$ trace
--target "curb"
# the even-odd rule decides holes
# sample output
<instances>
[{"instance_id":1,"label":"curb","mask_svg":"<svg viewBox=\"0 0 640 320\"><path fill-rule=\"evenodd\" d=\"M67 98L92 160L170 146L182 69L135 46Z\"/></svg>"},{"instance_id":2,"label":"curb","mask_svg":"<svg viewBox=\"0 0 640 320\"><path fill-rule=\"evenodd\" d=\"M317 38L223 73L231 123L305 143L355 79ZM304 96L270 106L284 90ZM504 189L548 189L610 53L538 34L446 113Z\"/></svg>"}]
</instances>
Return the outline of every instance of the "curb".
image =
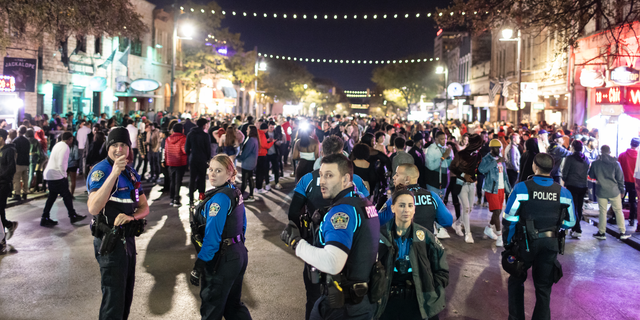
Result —
<instances>
[{"instance_id":1,"label":"curb","mask_svg":"<svg viewBox=\"0 0 640 320\"><path fill-rule=\"evenodd\" d=\"M40 194L36 196L29 198L25 199L27 200L13 201L7 198L7 203L6 207L7 209L13 207L30 202L34 200L38 200L43 198L47 198L48 197L48 193L43 193L45 194Z\"/></svg>"},{"instance_id":2,"label":"curb","mask_svg":"<svg viewBox=\"0 0 640 320\"><path fill-rule=\"evenodd\" d=\"M619 240L621 241L635 249L639 251L640 251L640 242L635 241L633 236L628 239L624 240ZM615 229L611 227L607 224L606 232L611 235L615 236L617 239L620 235L620 232L619 232L616 227ZM597 227L599 224L599 219L596 219L589 217L589 223Z\"/></svg>"}]
</instances>

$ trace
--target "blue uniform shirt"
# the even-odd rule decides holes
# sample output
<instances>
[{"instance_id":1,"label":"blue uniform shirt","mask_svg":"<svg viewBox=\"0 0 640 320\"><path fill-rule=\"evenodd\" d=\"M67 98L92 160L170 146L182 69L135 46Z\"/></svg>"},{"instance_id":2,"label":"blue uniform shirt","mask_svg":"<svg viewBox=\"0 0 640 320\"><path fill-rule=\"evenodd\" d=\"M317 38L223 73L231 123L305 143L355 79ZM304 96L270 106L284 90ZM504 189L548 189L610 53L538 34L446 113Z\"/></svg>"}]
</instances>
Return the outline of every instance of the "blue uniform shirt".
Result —
<instances>
[{"instance_id":1,"label":"blue uniform shirt","mask_svg":"<svg viewBox=\"0 0 640 320\"><path fill-rule=\"evenodd\" d=\"M506 209L503 218L509 222L507 241L509 244L516 231L516 225L520 218L516 214L521 204L520 201L529 201L529 191L524 182L519 182L514 188L508 199ZM573 227L576 223L575 218L575 214L572 195L566 188L562 187L560 195L560 203L569 205L568 210L569 216L569 220L564 220L562 224L562 228L567 229ZM538 185L546 187L551 186L554 182L551 177L534 176L533 181Z\"/></svg>"},{"instance_id":2,"label":"blue uniform shirt","mask_svg":"<svg viewBox=\"0 0 640 320\"><path fill-rule=\"evenodd\" d=\"M450 213L439 196L435 192L429 191L431 194L431 198L435 201L434 205L436 210L436 220L441 226L446 227L451 226L453 221L452 215ZM378 214L380 222L380 225L383 225L394 218L394 214L391 209L392 199L388 199L384 206L380 210ZM416 214L418 214L417 206L416 208ZM418 206L417 202L413 203ZM416 200L414 196L414 201Z\"/></svg>"},{"instance_id":3,"label":"blue uniform shirt","mask_svg":"<svg viewBox=\"0 0 640 320\"><path fill-rule=\"evenodd\" d=\"M219 250L227 217L232 212L231 201L228 196L221 192L218 192L208 201L201 213L207 220L205 229L205 233L201 250L198 255L198 258L204 261L210 261ZM246 210L243 217L244 221L243 233L246 232ZM229 187L235 189L234 185Z\"/></svg>"},{"instance_id":4,"label":"blue uniform shirt","mask_svg":"<svg viewBox=\"0 0 640 320\"><path fill-rule=\"evenodd\" d=\"M128 166L121 173L118 178L117 187L115 191L111 195L105 207L105 213L108 219L108 223L112 224L116 216L120 213L133 214L137 201L135 198L135 191L136 187L135 183L140 181L140 177L136 171ZM107 178L111 173L113 165L108 157L94 166L88 175L86 181L87 191L90 193L94 192L101 188ZM144 194L142 188L138 185L138 197Z\"/></svg>"},{"instance_id":5,"label":"blue uniform shirt","mask_svg":"<svg viewBox=\"0 0 640 320\"><path fill-rule=\"evenodd\" d=\"M332 245L338 247L348 254L351 248L353 241L353 237L356 230L360 225L360 217L356 210L353 206L346 204L340 204L331 208L324 218L320 225L319 237L321 245ZM345 197L353 196L353 192L349 192Z\"/></svg>"},{"instance_id":6,"label":"blue uniform shirt","mask_svg":"<svg viewBox=\"0 0 640 320\"><path fill-rule=\"evenodd\" d=\"M294 190L294 191L307 198L306 191L308 188L309 184L313 182L313 172L309 172L302 177L298 182ZM353 183L357 191L361 193L368 198L370 195L362 180L359 176L354 174L353 177ZM320 181L318 177L318 180L314 182L319 186Z\"/></svg>"},{"instance_id":7,"label":"blue uniform shirt","mask_svg":"<svg viewBox=\"0 0 640 320\"><path fill-rule=\"evenodd\" d=\"M411 264L409 256L410 256L410 252L412 243L412 239L410 235L408 237L404 237L396 236L394 240L398 248L398 255L395 261L402 260L406 260L408 264L408 268L407 272L412 272ZM398 272L397 268L394 267L394 272Z\"/></svg>"}]
</instances>

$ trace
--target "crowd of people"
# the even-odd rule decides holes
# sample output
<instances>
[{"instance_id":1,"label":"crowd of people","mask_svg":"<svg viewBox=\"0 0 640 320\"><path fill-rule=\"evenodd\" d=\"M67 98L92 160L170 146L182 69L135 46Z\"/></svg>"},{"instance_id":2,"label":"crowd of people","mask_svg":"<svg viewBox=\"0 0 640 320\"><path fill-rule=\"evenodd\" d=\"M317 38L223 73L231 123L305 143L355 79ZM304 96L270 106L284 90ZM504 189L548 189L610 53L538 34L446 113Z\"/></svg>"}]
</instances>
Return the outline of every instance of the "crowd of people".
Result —
<instances>
[{"instance_id":1,"label":"crowd of people","mask_svg":"<svg viewBox=\"0 0 640 320\"><path fill-rule=\"evenodd\" d=\"M368 318L391 319L435 319L444 306L444 290L449 280L444 248L437 238L448 238L447 226L468 243L474 243L470 220L474 207L487 207L492 214L483 231L483 237L493 240L498 248L510 244L514 234L501 232L505 218L514 214L527 191L519 182L537 181L540 186L564 185L560 202L570 207L564 227L571 228L570 237L580 238L584 201L599 204L600 222L595 238L606 239L607 212L609 203L623 240L628 238L622 207L627 194L630 208L629 227L637 220L637 196L640 179L637 151L640 139L632 138L629 149L616 158L609 146L598 144L598 131L580 127L555 126L543 122L533 125L447 121L411 121L341 116L305 117L214 115L166 114L151 111L90 118L79 115L26 117L19 127L0 131L0 210L3 234L2 254L19 223L5 219L6 200L24 201L29 193L49 190L40 225L48 228L59 224L48 215L59 194L63 199L72 224L85 219L72 207L78 175L86 177L91 215L97 216L110 202L139 203L140 182L161 184L173 207L183 207L180 189L185 173L189 172L188 206L203 218L203 225L215 224L217 228L203 233L191 282L198 285L202 279L203 291L222 286L228 292L223 302L204 301L213 297L203 293L202 317L218 319L234 308L240 318L251 318L240 300L241 281L246 267L246 253L234 270L219 261L224 247L244 242L246 223L243 203L259 201L257 196L283 187L280 180L289 164L297 185L289 210L290 223L281 238L306 262L304 276L307 293L306 319L331 317L318 314L318 308L341 309L323 298L330 288L312 280L310 269L333 275L337 284L347 283L356 289L344 299L354 305L377 302L356 292L358 284L367 283L376 255L387 271L388 287L377 310L366 311ZM102 186L109 181L111 167L131 185L131 198L94 200L108 195ZM336 276L345 268L360 272L362 260L368 269L357 277L339 280ZM363 238L375 241L375 254L350 256L364 248ZM217 269L228 271L230 280L220 284L207 277ZM128 217L106 223L112 228L145 217L132 212ZM102 308L112 302L105 294ZM206 179L216 188L207 192ZM454 214L446 208L451 198ZM306 230L314 221L319 228ZM353 215L344 206L354 206ZM385 248L378 252L378 241Z\"/></svg>"}]
</instances>

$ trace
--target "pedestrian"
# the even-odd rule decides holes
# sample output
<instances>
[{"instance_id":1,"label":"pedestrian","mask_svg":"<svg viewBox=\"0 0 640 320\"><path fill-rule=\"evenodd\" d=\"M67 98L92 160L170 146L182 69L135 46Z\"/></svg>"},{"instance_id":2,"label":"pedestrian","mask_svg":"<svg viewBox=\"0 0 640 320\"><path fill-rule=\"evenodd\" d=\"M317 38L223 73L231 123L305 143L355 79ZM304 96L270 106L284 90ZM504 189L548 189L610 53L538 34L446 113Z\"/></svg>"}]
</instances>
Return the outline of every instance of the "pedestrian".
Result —
<instances>
[{"instance_id":1,"label":"pedestrian","mask_svg":"<svg viewBox=\"0 0 640 320\"><path fill-rule=\"evenodd\" d=\"M256 193L265 193L270 190L269 179L269 161L267 156L268 150L272 147L275 142L272 138L267 138L266 133L268 129L268 123L264 122L260 125L260 130L258 131L260 146L257 165L256 170L256 186L257 190ZM264 190L263 187L263 182L264 184Z\"/></svg>"},{"instance_id":2,"label":"pedestrian","mask_svg":"<svg viewBox=\"0 0 640 320\"><path fill-rule=\"evenodd\" d=\"M14 175L16 171L16 152L14 146L6 143L5 142L8 137L8 133L5 129L0 129L0 219L3 238L0 244L0 254L6 253L6 240L9 240L13 235L18 226L18 221L10 221L6 219L6 212L7 198L11 195L11 191Z\"/></svg>"},{"instance_id":3,"label":"pedestrian","mask_svg":"<svg viewBox=\"0 0 640 320\"><path fill-rule=\"evenodd\" d=\"M173 133L167 139L166 137L164 154L171 178L170 195L170 206L177 207L181 207L181 200L180 189L183 177L186 171L188 160L187 155L185 151L186 137L182 132L183 128L182 124L176 123L172 128Z\"/></svg>"},{"instance_id":4,"label":"pedestrian","mask_svg":"<svg viewBox=\"0 0 640 320\"><path fill-rule=\"evenodd\" d=\"M169 136L169 132L163 129L160 134L159 138L160 142L159 154L160 156L158 160L160 162L159 167L160 167L160 171L164 177L163 182L163 186L160 191L163 193L171 190L171 176L166 161L167 160L165 156L166 140Z\"/></svg>"},{"instance_id":5,"label":"pedestrian","mask_svg":"<svg viewBox=\"0 0 640 320\"><path fill-rule=\"evenodd\" d=\"M482 189L485 177L481 172L477 172L477 178L476 189L477 201L475 205L484 207L488 206L487 200ZM483 140L483 146L479 150L480 156L482 160L486 155L490 153L489 140L488 132L483 130L480 134Z\"/></svg>"},{"instance_id":6,"label":"pedestrian","mask_svg":"<svg viewBox=\"0 0 640 320\"><path fill-rule=\"evenodd\" d=\"M422 188L418 185L419 171L415 165L411 164L401 164L397 169L393 177L394 188L402 187L409 191L415 198L415 216L411 216L414 222L434 235L440 231L433 228L435 223L443 227L447 227L451 226L453 220L451 214L441 199L436 192ZM392 198L389 198L378 213L381 225L393 220L395 213L392 208L393 206Z\"/></svg>"},{"instance_id":7,"label":"pedestrian","mask_svg":"<svg viewBox=\"0 0 640 320\"><path fill-rule=\"evenodd\" d=\"M13 178L13 182L14 196L13 200L17 201L26 200L29 187L28 182L29 181L28 176L30 160L30 153L31 145L25 135L28 129L24 126L20 126L18 130L18 136L10 142L14 145L16 152L16 171Z\"/></svg>"},{"instance_id":8,"label":"pedestrian","mask_svg":"<svg viewBox=\"0 0 640 320\"><path fill-rule=\"evenodd\" d=\"M244 137L241 132L237 129L235 125L230 125L225 133L221 137L220 142L224 152L226 154L233 160L235 161L236 157L238 153L238 148L243 141L244 141Z\"/></svg>"},{"instance_id":9,"label":"pedestrian","mask_svg":"<svg viewBox=\"0 0 640 320\"><path fill-rule=\"evenodd\" d=\"M81 162L79 166L80 170L80 174L86 174L85 167L86 166L85 162L87 154L90 141L88 138L91 131L90 125L84 120L80 120L78 126L76 134L76 138L78 145L78 152L81 157Z\"/></svg>"},{"instance_id":10,"label":"pedestrian","mask_svg":"<svg viewBox=\"0 0 640 320\"><path fill-rule=\"evenodd\" d=\"M96 164L103 160L107 157L107 150L105 146L105 134L101 130L97 130L94 134L94 138L89 147L89 151L88 152L86 161L87 165L90 169Z\"/></svg>"},{"instance_id":11,"label":"pedestrian","mask_svg":"<svg viewBox=\"0 0 640 320\"><path fill-rule=\"evenodd\" d=\"M240 153L237 159L241 164L242 172L241 192L244 197L245 187L249 184L249 197L244 198L244 201L247 202L255 202L254 193L254 183L253 172L256 168L260 144L257 127L251 125L248 129L248 135L246 139L242 144Z\"/></svg>"},{"instance_id":12,"label":"pedestrian","mask_svg":"<svg viewBox=\"0 0 640 320\"><path fill-rule=\"evenodd\" d=\"M435 320L439 319L438 315L445 307L445 289L449 282L449 269L444 248L438 239L426 228L412 220L418 209L414 202L419 197L410 191L396 186L396 190L390 200L394 219L381 226L379 259L385 266L388 288L384 295L376 313L376 319L386 320L423 319Z\"/></svg>"},{"instance_id":13,"label":"pedestrian","mask_svg":"<svg viewBox=\"0 0 640 320\"><path fill-rule=\"evenodd\" d=\"M315 161L319 156L320 147L318 141L311 137L310 131L314 129L307 123L303 123L297 130L297 136L295 140L292 155L292 161L298 161L295 171L295 181L296 183L306 174L313 171L313 166Z\"/></svg>"},{"instance_id":14,"label":"pedestrian","mask_svg":"<svg viewBox=\"0 0 640 320\"><path fill-rule=\"evenodd\" d=\"M201 118L196 121L196 125L187 136L184 149L188 157L190 175L189 184L189 204L191 207L194 203L194 194L197 187L200 197L204 197L205 192L208 163L211 158L211 144L207 128L208 122L206 118Z\"/></svg>"},{"instance_id":15,"label":"pedestrian","mask_svg":"<svg viewBox=\"0 0 640 320\"><path fill-rule=\"evenodd\" d=\"M149 126L147 130L147 138L146 142L148 147L148 156L151 170L149 178L147 181L152 181L150 182L156 183L159 177L160 173L160 142L161 144L159 125L154 122L153 126Z\"/></svg>"},{"instance_id":16,"label":"pedestrian","mask_svg":"<svg viewBox=\"0 0 640 320\"><path fill-rule=\"evenodd\" d=\"M505 158L501 156L502 145L499 140L494 139L489 142L490 153L484 157L478 167L478 171L484 174L485 178L483 185L483 190L489 205L489 210L492 214L489 224L484 229L484 234L493 240L496 240L496 246L499 247L503 246L503 243L500 218L505 200L505 194L510 194L511 189L506 172Z\"/></svg>"},{"instance_id":17,"label":"pedestrian","mask_svg":"<svg viewBox=\"0 0 640 320\"><path fill-rule=\"evenodd\" d=\"M532 276L536 294L536 301L532 319L551 319L550 311L551 289L553 284L558 282L562 275L562 268L557 259L557 255L564 252L564 245L563 234L559 230L571 228L575 223L575 218L572 195L569 191L554 182L550 175L553 165L553 158L546 154L537 154L534 159L533 169L536 175L531 179L517 184L510 195L502 223L506 229L503 236L506 249L502 254L502 267L509 273L508 286L509 319L525 320L524 285L527 278L528 268L532 269ZM520 268L509 268L518 264Z\"/></svg>"},{"instance_id":18,"label":"pedestrian","mask_svg":"<svg viewBox=\"0 0 640 320\"><path fill-rule=\"evenodd\" d=\"M43 212L40 225L44 227L52 227L58 224L58 221L50 219L50 211L58 196L61 195L65 206L68 212L69 219L72 224L82 220L87 216L77 214L73 206L73 199L69 189L69 182L67 176L67 171L69 162L70 148L74 139L72 133L67 131L61 135L61 141L57 142L52 150L50 158L44 171L44 177L49 189L49 194Z\"/></svg>"},{"instance_id":19,"label":"pedestrian","mask_svg":"<svg viewBox=\"0 0 640 320\"><path fill-rule=\"evenodd\" d=\"M321 237L323 244L318 243L314 246L301 238L300 231L294 221L290 221L281 235L281 239L296 252L296 256L312 267L308 271L321 273L320 278L325 279L323 295L316 301L309 319L372 319L377 305L370 301L366 289L376 260L380 236L380 224L375 208L370 202L354 189L352 180L353 168L348 158L340 154L323 157L320 172L320 187L324 199L333 199L330 208L324 217L316 236Z\"/></svg>"},{"instance_id":20,"label":"pedestrian","mask_svg":"<svg viewBox=\"0 0 640 320\"><path fill-rule=\"evenodd\" d=\"M476 194L476 189L475 185L477 178L478 166L482 160L481 153L478 151L484 146L484 141L481 135L476 134L472 134L466 147L460 151L450 166L451 173L456 175L456 185L460 185L460 191L459 198L461 205L461 216L456 219L452 226L458 236L464 237L466 243L474 243L470 226L470 220L469 220ZM479 200L483 195L478 195ZM464 227L464 234L461 228Z\"/></svg>"},{"instance_id":21,"label":"pedestrian","mask_svg":"<svg viewBox=\"0 0 640 320\"><path fill-rule=\"evenodd\" d=\"M539 152L542 153L547 153L547 151L550 145L549 142L548 132L544 129L542 129L538 131L537 139Z\"/></svg>"},{"instance_id":22,"label":"pedestrian","mask_svg":"<svg viewBox=\"0 0 640 320\"><path fill-rule=\"evenodd\" d=\"M519 148L520 138L519 134L514 132L509 137L509 142L504 151L507 168L507 173L510 185L514 186L517 183L520 163L521 155Z\"/></svg>"},{"instance_id":23,"label":"pedestrian","mask_svg":"<svg viewBox=\"0 0 640 320\"><path fill-rule=\"evenodd\" d=\"M390 159L392 162L392 176L394 175L398 166L402 164L414 164L414 159L410 154L405 151L406 141L404 137L396 137L393 142L396 150L395 156Z\"/></svg>"},{"instance_id":24,"label":"pedestrian","mask_svg":"<svg viewBox=\"0 0 640 320\"><path fill-rule=\"evenodd\" d=\"M570 234L572 238L580 238L582 234L581 224L583 213L583 207L584 197L588 189L587 186L587 180L590 163L588 158L583 153L583 143L577 139L572 142L572 155L565 158L565 162L562 171L562 176L565 188L569 190L573 198L576 217L576 224L573 226Z\"/></svg>"},{"instance_id":25,"label":"pedestrian","mask_svg":"<svg viewBox=\"0 0 640 320\"><path fill-rule=\"evenodd\" d=\"M280 173L280 166L279 162L280 146L284 143L285 139L281 132L275 132L276 124L273 120L268 123L268 128L266 134L267 140L270 140L274 142L271 147L267 151L267 160L271 168L272 173L274 176L274 189L282 189L282 185L279 183ZM268 186L269 176L267 171L267 184Z\"/></svg>"},{"instance_id":26,"label":"pedestrian","mask_svg":"<svg viewBox=\"0 0 640 320\"><path fill-rule=\"evenodd\" d=\"M537 138L529 138L525 143L525 151L522 156L520 161L520 165L518 182L523 182L530 179L534 174L533 167L533 161L536 155L540 152L538 143Z\"/></svg>"},{"instance_id":27,"label":"pedestrian","mask_svg":"<svg viewBox=\"0 0 640 320\"><path fill-rule=\"evenodd\" d=\"M420 173L418 183L421 187L425 188L427 187L426 178L426 172L425 155L423 151L424 137L422 133L418 132L412 136L413 145L408 152L412 156L414 160L414 165L419 169Z\"/></svg>"},{"instance_id":28,"label":"pedestrian","mask_svg":"<svg viewBox=\"0 0 640 320\"><path fill-rule=\"evenodd\" d=\"M245 209L240 191L234 187L234 183L237 172L232 160L225 154L218 154L210 162L208 178L214 189L207 192L204 200L195 208L194 221L200 225L198 236L202 238L202 246L198 253L194 268L190 277L190 282L196 286L202 284L200 295L202 302L200 310L202 319L235 319L250 320L251 316L248 309L241 300L243 279L248 263L247 249L244 244L246 227L247 223Z\"/></svg>"},{"instance_id":29,"label":"pedestrian","mask_svg":"<svg viewBox=\"0 0 640 320\"><path fill-rule=\"evenodd\" d=\"M135 167L136 172L138 172L142 179L144 178L148 165L148 145L146 144L146 140L147 132L146 128L151 125L152 124L145 125L143 130L138 130L138 135L135 139L137 140L139 156L139 160ZM142 171L139 169L142 168Z\"/></svg>"},{"instance_id":30,"label":"pedestrian","mask_svg":"<svg viewBox=\"0 0 640 320\"><path fill-rule=\"evenodd\" d=\"M128 130L123 127L115 127L109 134L107 142L108 158L96 164L88 175L86 183L89 196L87 203L88 210L94 217L95 231L92 231L95 257L100 267L102 298L99 314L99 319L128 319L132 302L135 279L136 254L135 236L139 235L144 225L143 219L149 214L149 205L140 184L140 177L134 169L127 164L127 158L130 152L130 138ZM103 230L107 230L107 235L114 231L121 237L113 240L113 247L103 246Z\"/></svg>"},{"instance_id":31,"label":"pedestrian","mask_svg":"<svg viewBox=\"0 0 640 320\"><path fill-rule=\"evenodd\" d=\"M139 150L138 141L137 137L139 132L137 127L135 125L134 127L134 122L132 119L128 119L126 128L130 135L131 147L133 151L133 157L134 161L132 165L132 167L136 167L135 166L136 161L140 162L138 155L139 155Z\"/></svg>"},{"instance_id":32,"label":"pedestrian","mask_svg":"<svg viewBox=\"0 0 640 320\"><path fill-rule=\"evenodd\" d=\"M70 150L68 162L67 173L68 178L69 182L69 189L72 199L75 200L74 194L76 187L77 174L81 161L81 154L79 153L79 149L77 144L77 140L74 138L70 146Z\"/></svg>"},{"instance_id":33,"label":"pedestrian","mask_svg":"<svg viewBox=\"0 0 640 320\"><path fill-rule=\"evenodd\" d=\"M564 158L570 155L572 153L563 146L564 140L563 135L557 131L552 137L553 140L546 152L553 157L554 162L554 166L551 175L555 182L559 184L561 183L561 176L560 167Z\"/></svg>"},{"instance_id":34,"label":"pedestrian","mask_svg":"<svg viewBox=\"0 0 640 320\"><path fill-rule=\"evenodd\" d=\"M599 212L599 217L598 232L593 235L596 239L602 240L606 240L607 212L607 207L610 201L613 212L614 212L620 235L620 240L628 239L631 235L626 233L621 197L625 193L624 176L620 164L610 155L611 151L609 145L603 145L600 150L600 158L592 163L589 172L589 177L596 180L596 192L598 200Z\"/></svg>"},{"instance_id":35,"label":"pedestrian","mask_svg":"<svg viewBox=\"0 0 640 320\"><path fill-rule=\"evenodd\" d=\"M449 166L453 160L453 155L452 148L446 144L446 134L442 131L438 131L435 135L435 143L432 143L427 149L425 156L426 158L425 163L426 167L425 171L426 175L425 180L427 189L436 193L440 198L444 198L445 192L449 182Z\"/></svg>"},{"instance_id":36,"label":"pedestrian","mask_svg":"<svg viewBox=\"0 0 640 320\"><path fill-rule=\"evenodd\" d=\"M621 154L620 155L618 160L621 166L623 172L625 184L625 189L628 196L629 208L629 226L634 227L634 220L637 220L637 196L634 173L636 169L638 150L637 150L640 145L640 138L632 138L630 144L630 148Z\"/></svg>"}]
</instances>

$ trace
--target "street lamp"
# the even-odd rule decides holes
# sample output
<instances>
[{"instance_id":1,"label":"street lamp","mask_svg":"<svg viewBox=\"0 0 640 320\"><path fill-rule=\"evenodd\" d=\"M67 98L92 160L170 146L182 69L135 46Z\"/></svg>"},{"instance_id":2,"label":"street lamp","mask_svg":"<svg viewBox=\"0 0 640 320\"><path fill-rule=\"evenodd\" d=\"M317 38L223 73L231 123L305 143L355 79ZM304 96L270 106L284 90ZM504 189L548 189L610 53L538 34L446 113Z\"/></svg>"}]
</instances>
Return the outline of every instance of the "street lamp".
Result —
<instances>
[{"instance_id":1,"label":"street lamp","mask_svg":"<svg viewBox=\"0 0 640 320\"><path fill-rule=\"evenodd\" d=\"M177 9L174 3L174 13L172 43L172 54L171 77L171 94L169 111L174 113L175 83L175 72L177 49L177 43L178 39L188 40L192 40L192 36L194 32L194 28L193 25L187 23L183 24L181 30L183 34L183 38L178 36L178 20L180 12Z\"/></svg>"},{"instance_id":2,"label":"street lamp","mask_svg":"<svg viewBox=\"0 0 640 320\"><path fill-rule=\"evenodd\" d=\"M443 84L444 90L444 94L445 102L444 100L445 106L445 122L448 118L448 94L447 90L448 76L448 68L445 66L437 66L436 69L436 74L444 74L444 86Z\"/></svg>"},{"instance_id":3,"label":"street lamp","mask_svg":"<svg viewBox=\"0 0 640 320\"><path fill-rule=\"evenodd\" d=\"M517 41L517 69L518 75L517 86L518 86L516 103L517 109L517 114L516 125L520 124L522 120L521 94L521 75L522 71L521 62L521 32L519 29L517 32L517 37L514 39L512 39L513 33L513 29L507 28L502 30L502 34L503 38L499 39L499 41Z\"/></svg>"},{"instance_id":4,"label":"street lamp","mask_svg":"<svg viewBox=\"0 0 640 320\"><path fill-rule=\"evenodd\" d=\"M267 69L267 64L258 54L258 50L256 45L255 49L256 53L255 72L254 87L256 94L254 98L254 104L253 102L255 113L256 111L256 117L259 117L258 110L257 111L258 87L258 71L266 71Z\"/></svg>"}]
</instances>

